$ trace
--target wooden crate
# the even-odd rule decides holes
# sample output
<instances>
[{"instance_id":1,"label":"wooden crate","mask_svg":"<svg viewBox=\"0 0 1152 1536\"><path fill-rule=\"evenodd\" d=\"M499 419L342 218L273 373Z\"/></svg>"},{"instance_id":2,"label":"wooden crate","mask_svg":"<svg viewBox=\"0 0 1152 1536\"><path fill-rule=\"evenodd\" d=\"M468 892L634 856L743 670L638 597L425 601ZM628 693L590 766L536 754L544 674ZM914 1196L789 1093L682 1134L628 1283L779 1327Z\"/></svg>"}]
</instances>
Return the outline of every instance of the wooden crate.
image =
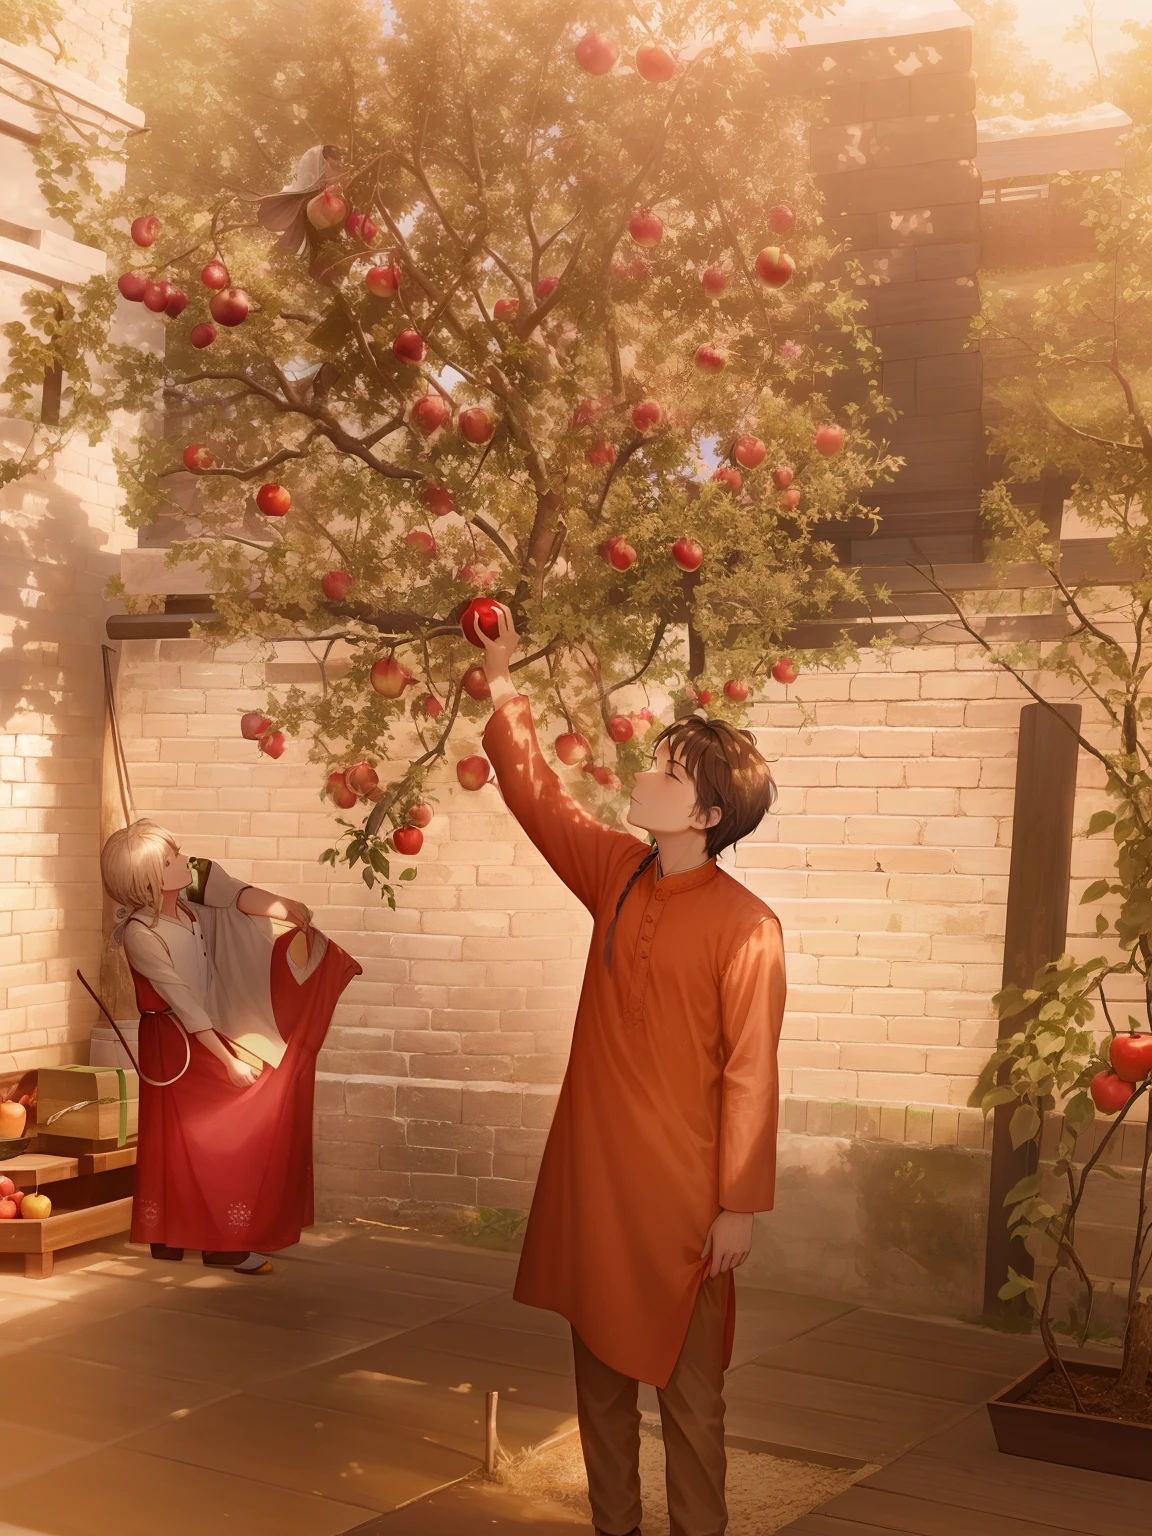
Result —
<instances>
[{"instance_id":1,"label":"wooden crate","mask_svg":"<svg viewBox=\"0 0 1152 1536\"><path fill-rule=\"evenodd\" d=\"M41 1152L23 1154L0 1165L0 1169L24 1192L39 1191L49 1187L55 1205L52 1214L43 1220L19 1218L0 1222L0 1254L23 1254L26 1277L47 1279L52 1273L54 1252L130 1230L132 1205L130 1190L137 1150L132 1146L113 1151L67 1156Z\"/></svg>"},{"instance_id":2,"label":"wooden crate","mask_svg":"<svg viewBox=\"0 0 1152 1536\"><path fill-rule=\"evenodd\" d=\"M19 1219L0 1222L0 1254L23 1254L25 1275L31 1278L46 1278L52 1275L54 1255L57 1251L127 1231L131 1224L132 1198L127 1197L100 1204L52 1214L43 1220Z\"/></svg>"}]
</instances>

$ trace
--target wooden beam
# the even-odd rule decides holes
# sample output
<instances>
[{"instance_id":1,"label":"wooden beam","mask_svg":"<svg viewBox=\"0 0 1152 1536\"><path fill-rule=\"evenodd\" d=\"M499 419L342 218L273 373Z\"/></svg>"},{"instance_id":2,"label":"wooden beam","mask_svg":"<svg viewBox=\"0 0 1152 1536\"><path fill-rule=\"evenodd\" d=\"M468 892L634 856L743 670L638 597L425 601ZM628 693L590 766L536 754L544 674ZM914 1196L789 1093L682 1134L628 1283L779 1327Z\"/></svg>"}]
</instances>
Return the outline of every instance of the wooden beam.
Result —
<instances>
[{"instance_id":1,"label":"wooden beam","mask_svg":"<svg viewBox=\"0 0 1152 1536\"><path fill-rule=\"evenodd\" d=\"M1038 968L1065 952L1078 745L1074 732L1080 729L1082 708L1072 704L1058 706L1056 712L1036 703L1021 709L1002 985L1029 986ZM1013 1185L1038 1169L1038 1147L1031 1141L1018 1150L1012 1147L1009 1126L1015 1106L1009 1103L995 1109L985 1273L985 1312L990 1317L1024 1316L1024 1306L1001 1302L997 1296L1010 1268L1031 1277L1034 1262L1019 1238L1009 1238L1004 1198ZM1004 1032L1014 1032L1008 1020Z\"/></svg>"}]
</instances>

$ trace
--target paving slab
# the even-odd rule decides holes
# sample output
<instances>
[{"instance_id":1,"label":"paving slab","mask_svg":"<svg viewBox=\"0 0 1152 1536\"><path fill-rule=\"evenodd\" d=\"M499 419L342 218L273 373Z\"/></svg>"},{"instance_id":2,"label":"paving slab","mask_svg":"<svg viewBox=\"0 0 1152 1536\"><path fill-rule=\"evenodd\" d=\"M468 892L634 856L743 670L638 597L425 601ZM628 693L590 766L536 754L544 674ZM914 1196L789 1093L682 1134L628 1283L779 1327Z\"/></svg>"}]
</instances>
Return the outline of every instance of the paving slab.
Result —
<instances>
[{"instance_id":1,"label":"paving slab","mask_svg":"<svg viewBox=\"0 0 1152 1536\"><path fill-rule=\"evenodd\" d=\"M560 1505L510 1495L498 1487L470 1479L425 1499L357 1527L347 1536L528 1536L571 1536L574 1530L590 1531L587 1518Z\"/></svg>"},{"instance_id":2,"label":"paving slab","mask_svg":"<svg viewBox=\"0 0 1152 1536\"><path fill-rule=\"evenodd\" d=\"M567 1378L573 1374L573 1357L570 1333L565 1337L543 1332L489 1326L453 1318L440 1321L405 1332L404 1344L412 1348L433 1350L456 1357L484 1361L498 1368L511 1367L541 1371Z\"/></svg>"},{"instance_id":3,"label":"paving slab","mask_svg":"<svg viewBox=\"0 0 1152 1536\"><path fill-rule=\"evenodd\" d=\"M352 1265L444 1278L511 1290L518 1265L518 1255L470 1249L445 1242L410 1241L390 1236L356 1233L342 1239L316 1246L299 1245L287 1251L287 1256L310 1263Z\"/></svg>"}]
</instances>

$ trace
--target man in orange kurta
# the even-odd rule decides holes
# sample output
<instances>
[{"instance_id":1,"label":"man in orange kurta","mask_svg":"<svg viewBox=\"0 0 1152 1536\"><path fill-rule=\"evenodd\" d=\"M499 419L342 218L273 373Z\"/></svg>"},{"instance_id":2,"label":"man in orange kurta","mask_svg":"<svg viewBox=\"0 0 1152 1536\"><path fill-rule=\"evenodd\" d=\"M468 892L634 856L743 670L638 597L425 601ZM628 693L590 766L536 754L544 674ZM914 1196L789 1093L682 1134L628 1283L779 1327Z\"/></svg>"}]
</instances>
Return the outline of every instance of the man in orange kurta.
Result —
<instances>
[{"instance_id":1,"label":"man in orange kurta","mask_svg":"<svg viewBox=\"0 0 1152 1536\"><path fill-rule=\"evenodd\" d=\"M672 1536L721 1536L725 1527L722 1381L731 1351L735 1299L732 1272L750 1250L753 1213L773 1206L778 1105L777 1046L786 997L780 922L763 902L716 866L715 854L756 825L775 794L769 769L743 732L695 717L679 722L658 743L653 769L637 778L629 820L655 835L658 853L628 833L608 828L576 803L541 756L527 699L515 693L508 669L517 638L505 610L499 639L485 641L494 712L483 739L508 807L558 875L593 914L595 925L568 1065L535 1191L515 1291L517 1300L563 1314L573 1328L579 1414L594 1520L602 1536L638 1536L640 1513L638 1380L654 1384L660 1392Z\"/></svg>"}]
</instances>

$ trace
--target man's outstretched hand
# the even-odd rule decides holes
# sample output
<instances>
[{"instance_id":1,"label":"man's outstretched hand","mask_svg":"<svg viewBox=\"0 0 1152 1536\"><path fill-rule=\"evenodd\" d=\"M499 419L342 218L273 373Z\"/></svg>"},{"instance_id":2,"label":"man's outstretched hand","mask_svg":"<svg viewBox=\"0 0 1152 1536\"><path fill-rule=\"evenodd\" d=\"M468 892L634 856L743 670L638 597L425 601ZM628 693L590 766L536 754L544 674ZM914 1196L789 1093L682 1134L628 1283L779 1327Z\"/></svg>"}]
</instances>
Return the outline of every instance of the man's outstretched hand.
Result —
<instances>
[{"instance_id":1,"label":"man's outstretched hand","mask_svg":"<svg viewBox=\"0 0 1152 1536\"><path fill-rule=\"evenodd\" d=\"M510 674L511 661L518 647L519 640L510 611L504 605L498 605L498 636L492 640L477 624L476 632L482 640L484 648L484 671L490 687L492 708L496 709L517 693Z\"/></svg>"},{"instance_id":2,"label":"man's outstretched hand","mask_svg":"<svg viewBox=\"0 0 1152 1536\"><path fill-rule=\"evenodd\" d=\"M722 1210L711 1226L701 1254L702 1259L712 1257L708 1278L714 1278L743 1264L749 1255L752 1241L753 1213Z\"/></svg>"}]
</instances>

